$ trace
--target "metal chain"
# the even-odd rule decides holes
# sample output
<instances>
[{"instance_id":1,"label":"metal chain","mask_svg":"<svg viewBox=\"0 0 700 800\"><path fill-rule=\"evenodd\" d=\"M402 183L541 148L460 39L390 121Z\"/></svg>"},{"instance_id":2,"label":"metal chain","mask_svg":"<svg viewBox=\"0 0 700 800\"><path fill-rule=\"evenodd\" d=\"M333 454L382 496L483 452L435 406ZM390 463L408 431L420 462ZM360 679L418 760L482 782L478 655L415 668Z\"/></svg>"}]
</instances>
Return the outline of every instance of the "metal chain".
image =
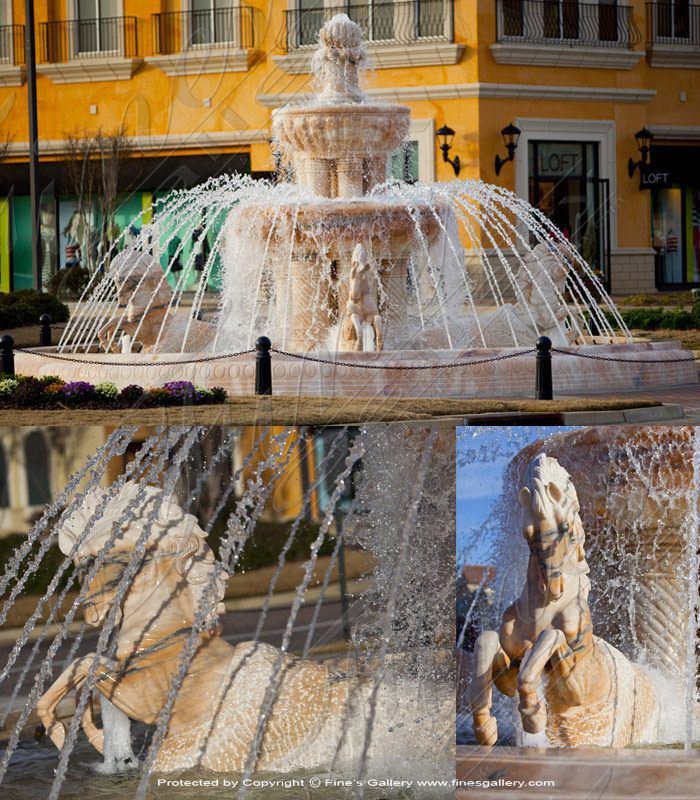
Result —
<instances>
[{"instance_id":1,"label":"metal chain","mask_svg":"<svg viewBox=\"0 0 700 800\"><path fill-rule=\"evenodd\" d=\"M440 369L462 367L494 362L530 354L535 352L535 348L499 356L466 362L458 362L447 364L405 366L385 365L373 365L352 363L326 360L304 355L293 353L275 348L271 348L271 351L290 357L313 362L360 369L389 370L423 370Z\"/></svg>"},{"instance_id":2,"label":"metal chain","mask_svg":"<svg viewBox=\"0 0 700 800\"><path fill-rule=\"evenodd\" d=\"M21 348L14 348L16 352L26 353L32 355L50 358L56 360L83 364L103 366L136 367L142 367L140 368L171 366L184 364L201 363L220 360L253 353L256 350L252 349L235 353L230 353L214 356L210 356L192 359L154 363L122 362L89 360L56 355L45 352L38 352L33 350Z\"/></svg>"},{"instance_id":3,"label":"metal chain","mask_svg":"<svg viewBox=\"0 0 700 800\"><path fill-rule=\"evenodd\" d=\"M505 360L536 352L534 348L495 357L481 359L473 361L431 365L375 365L351 363L322 359L277 349L272 347L270 351L289 357L319 363L358 369L389 370L427 370L465 367ZM158 363L149 363L102 361L75 358L31 350L23 348L15 348L15 351L57 360L87 365L130 367L147 367L170 366L182 364L201 363L220 360L253 353L256 349L250 349L245 351L178 361L170 361Z\"/></svg>"},{"instance_id":4,"label":"metal chain","mask_svg":"<svg viewBox=\"0 0 700 800\"><path fill-rule=\"evenodd\" d=\"M551 348L551 352L556 353L595 360L607 361L619 363L636 363L651 364L680 363L700 360L700 356L694 356L689 358L669 359L635 359L617 358L567 351L556 348Z\"/></svg>"}]
</instances>

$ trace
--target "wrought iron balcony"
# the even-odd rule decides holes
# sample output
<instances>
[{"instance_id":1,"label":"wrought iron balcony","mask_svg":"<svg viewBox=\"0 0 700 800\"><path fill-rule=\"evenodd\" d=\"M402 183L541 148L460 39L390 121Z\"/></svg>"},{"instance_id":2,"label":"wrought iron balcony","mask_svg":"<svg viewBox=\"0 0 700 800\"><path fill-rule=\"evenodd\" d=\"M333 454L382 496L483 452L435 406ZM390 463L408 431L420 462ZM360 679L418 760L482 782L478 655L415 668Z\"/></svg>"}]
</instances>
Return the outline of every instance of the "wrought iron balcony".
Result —
<instances>
[{"instance_id":1,"label":"wrought iron balcony","mask_svg":"<svg viewBox=\"0 0 700 800\"><path fill-rule=\"evenodd\" d=\"M153 55L169 55L196 48L228 47L249 50L257 46L254 14L259 10L248 6L198 11L174 12L152 14Z\"/></svg>"},{"instance_id":2,"label":"wrought iron balcony","mask_svg":"<svg viewBox=\"0 0 700 800\"><path fill-rule=\"evenodd\" d=\"M700 6L680 3L667 3L653 2L647 4L647 24L648 44L700 46Z\"/></svg>"},{"instance_id":3,"label":"wrought iron balcony","mask_svg":"<svg viewBox=\"0 0 700 800\"><path fill-rule=\"evenodd\" d=\"M5 25L0 27L0 66L7 65L18 66L25 64L25 26L21 25Z\"/></svg>"},{"instance_id":4,"label":"wrought iron balcony","mask_svg":"<svg viewBox=\"0 0 700 800\"><path fill-rule=\"evenodd\" d=\"M497 38L499 42L520 42L532 44L563 44L573 46L594 46L631 48L642 39L634 20L632 7L605 3L580 3L573 0L496 0L497 18Z\"/></svg>"},{"instance_id":5,"label":"wrought iron balcony","mask_svg":"<svg viewBox=\"0 0 700 800\"><path fill-rule=\"evenodd\" d=\"M453 0L399 0L395 2L381 2L358 5L350 2L324 6L322 0L318 0L318 7L304 10L294 9L285 11L287 51L316 46L320 27L337 13L344 13L362 27L366 40L371 43L406 44L421 41L453 41L454 21Z\"/></svg>"},{"instance_id":6,"label":"wrought iron balcony","mask_svg":"<svg viewBox=\"0 0 700 800\"><path fill-rule=\"evenodd\" d=\"M97 19L81 19L40 23L39 28L39 58L42 63L59 63L92 58L133 58L137 56L137 17L113 17Z\"/></svg>"}]
</instances>

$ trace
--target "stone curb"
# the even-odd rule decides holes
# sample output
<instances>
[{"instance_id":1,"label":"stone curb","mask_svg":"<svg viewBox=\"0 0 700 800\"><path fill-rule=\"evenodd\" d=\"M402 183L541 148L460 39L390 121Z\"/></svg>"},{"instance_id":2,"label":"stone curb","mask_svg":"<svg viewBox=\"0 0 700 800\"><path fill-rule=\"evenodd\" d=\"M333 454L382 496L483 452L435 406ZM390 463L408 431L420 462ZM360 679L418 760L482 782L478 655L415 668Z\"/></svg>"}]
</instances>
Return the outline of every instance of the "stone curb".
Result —
<instances>
[{"instance_id":1,"label":"stone curb","mask_svg":"<svg viewBox=\"0 0 700 800\"><path fill-rule=\"evenodd\" d=\"M607 425L618 424L663 423L683 419L685 415L683 406L678 404L664 404L656 406L615 410L542 412L506 412L475 414L464 417L450 417L449 421L458 425L554 425ZM448 418L435 418L434 422L448 422ZM413 424L427 424L422 421L417 421Z\"/></svg>"}]
</instances>

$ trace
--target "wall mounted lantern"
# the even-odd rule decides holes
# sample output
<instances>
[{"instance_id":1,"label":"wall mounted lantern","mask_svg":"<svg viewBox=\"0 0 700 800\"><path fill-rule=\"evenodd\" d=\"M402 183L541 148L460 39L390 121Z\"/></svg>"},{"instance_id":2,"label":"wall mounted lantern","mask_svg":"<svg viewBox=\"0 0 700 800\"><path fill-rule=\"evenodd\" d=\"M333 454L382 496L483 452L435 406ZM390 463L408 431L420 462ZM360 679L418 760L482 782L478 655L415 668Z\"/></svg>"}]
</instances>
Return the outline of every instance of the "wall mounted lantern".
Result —
<instances>
[{"instance_id":1,"label":"wall mounted lantern","mask_svg":"<svg viewBox=\"0 0 700 800\"><path fill-rule=\"evenodd\" d=\"M635 135L636 142L641 156L640 160L636 163L631 157L628 162L628 169L629 177L632 178L637 167L641 167L647 164L651 143L655 136L645 127L638 131Z\"/></svg>"},{"instance_id":2,"label":"wall mounted lantern","mask_svg":"<svg viewBox=\"0 0 700 800\"><path fill-rule=\"evenodd\" d=\"M502 158L496 155L495 162L495 172L498 177L503 165L514 159L514 154L518 144L518 139L522 131L511 123L501 131L508 154L507 158Z\"/></svg>"},{"instance_id":3,"label":"wall mounted lantern","mask_svg":"<svg viewBox=\"0 0 700 800\"><path fill-rule=\"evenodd\" d=\"M454 170L455 176L458 176L461 168L459 156L455 156L454 159L450 159L448 155L452 145L452 141L455 134L455 131L446 125L444 125L436 131L436 135L440 144L439 146L442 151L443 156L443 160L447 163L451 164Z\"/></svg>"}]
</instances>

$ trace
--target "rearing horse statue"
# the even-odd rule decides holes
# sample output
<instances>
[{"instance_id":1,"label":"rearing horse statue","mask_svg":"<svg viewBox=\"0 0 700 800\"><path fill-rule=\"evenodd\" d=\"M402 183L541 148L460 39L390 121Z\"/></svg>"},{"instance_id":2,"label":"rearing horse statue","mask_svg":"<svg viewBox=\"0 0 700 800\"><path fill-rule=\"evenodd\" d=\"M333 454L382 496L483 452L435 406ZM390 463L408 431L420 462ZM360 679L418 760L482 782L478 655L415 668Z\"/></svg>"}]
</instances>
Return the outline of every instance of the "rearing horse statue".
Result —
<instances>
[{"instance_id":1,"label":"rearing horse statue","mask_svg":"<svg viewBox=\"0 0 700 800\"><path fill-rule=\"evenodd\" d=\"M117 619L117 647L114 659L99 655L95 687L123 716L154 725L165 705L198 609L205 606L210 616L176 696L154 769L164 771L199 766L219 771L243 771L265 704L266 691L274 673L277 686L255 768L284 771L333 765L340 769L357 761L362 753L371 682L322 664L295 658L266 643L246 642L233 646L222 638L218 615L226 609L222 603L229 576L215 560L196 519L160 489L128 480L115 497L105 500L105 489L94 490L63 525L58 545L66 556L79 541L74 559L82 586L93 571L83 604L87 624L100 628L117 599L118 588L141 537L145 535L146 549L120 603ZM388 735L399 752L408 752L416 735L415 722L422 699L408 699L399 711L380 691L369 758L381 759ZM84 686L97 654L92 653L73 661L41 698L37 709L51 739L61 750L68 731L55 712L65 695ZM89 701L80 724L97 751L106 753L104 731L97 727ZM103 513L85 535L88 520L100 505ZM447 747L452 738L447 718L442 745ZM99 556L105 556L97 572L93 566ZM127 519L124 512L130 504L133 508Z\"/></svg>"},{"instance_id":2,"label":"rearing horse statue","mask_svg":"<svg viewBox=\"0 0 700 800\"><path fill-rule=\"evenodd\" d=\"M500 631L484 631L476 641L470 696L474 730L478 743L491 746L497 742L497 722L491 715L492 683L504 694L513 697L517 690L523 730L533 734L545 730L550 744L557 746L593 745L622 747L655 740L658 731L659 705L650 680L619 651L595 635L587 599L591 587L584 549L584 533L577 495L569 475L554 458L541 454L530 463L518 499L523 508L522 529L530 551L526 583L519 599L504 612ZM544 675L544 703L538 697L538 687Z\"/></svg>"}]
</instances>

